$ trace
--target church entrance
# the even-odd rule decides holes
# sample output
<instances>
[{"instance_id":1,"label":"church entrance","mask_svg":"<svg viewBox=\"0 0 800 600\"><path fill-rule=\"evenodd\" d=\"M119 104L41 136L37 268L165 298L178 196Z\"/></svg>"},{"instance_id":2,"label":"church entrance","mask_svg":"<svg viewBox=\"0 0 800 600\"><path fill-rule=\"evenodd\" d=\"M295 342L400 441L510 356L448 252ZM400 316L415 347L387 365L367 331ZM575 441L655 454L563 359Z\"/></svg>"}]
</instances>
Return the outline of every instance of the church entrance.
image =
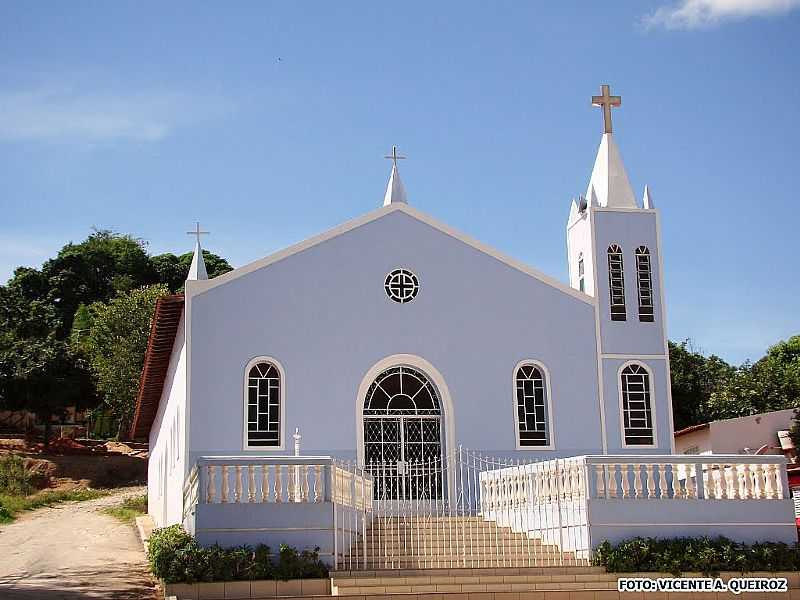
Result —
<instances>
[{"instance_id":1,"label":"church entrance","mask_svg":"<svg viewBox=\"0 0 800 600\"><path fill-rule=\"evenodd\" d=\"M406 366L394 366L380 373L367 390L363 411L365 469L375 478L374 497L378 500L407 500L438 499L444 497L445 479L442 464L442 437L441 404L438 392L427 376L417 369Z\"/></svg>"}]
</instances>

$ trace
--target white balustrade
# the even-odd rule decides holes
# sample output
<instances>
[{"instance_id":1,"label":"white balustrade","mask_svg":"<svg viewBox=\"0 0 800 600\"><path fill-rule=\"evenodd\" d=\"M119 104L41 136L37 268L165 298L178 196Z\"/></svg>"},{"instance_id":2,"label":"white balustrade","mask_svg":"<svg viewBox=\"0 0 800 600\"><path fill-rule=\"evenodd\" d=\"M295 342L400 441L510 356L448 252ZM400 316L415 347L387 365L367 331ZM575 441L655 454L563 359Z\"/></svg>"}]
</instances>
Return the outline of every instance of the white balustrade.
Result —
<instances>
[{"instance_id":1,"label":"white balustrade","mask_svg":"<svg viewBox=\"0 0 800 600\"><path fill-rule=\"evenodd\" d=\"M698 456L668 456L596 456L578 457L586 461L588 475L593 483L592 498L633 501L670 499L687 501L708 500L744 500L748 501L784 499L788 497L785 488L785 459L779 456L720 455Z\"/></svg>"},{"instance_id":2,"label":"white balustrade","mask_svg":"<svg viewBox=\"0 0 800 600\"><path fill-rule=\"evenodd\" d=\"M202 457L196 462L198 494L193 504L244 503L252 504L267 503L318 503L330 501L363 509L372 503L373 483L370 475L346 465L338 464L330 457Z\"/></svg>"}]
</instances>

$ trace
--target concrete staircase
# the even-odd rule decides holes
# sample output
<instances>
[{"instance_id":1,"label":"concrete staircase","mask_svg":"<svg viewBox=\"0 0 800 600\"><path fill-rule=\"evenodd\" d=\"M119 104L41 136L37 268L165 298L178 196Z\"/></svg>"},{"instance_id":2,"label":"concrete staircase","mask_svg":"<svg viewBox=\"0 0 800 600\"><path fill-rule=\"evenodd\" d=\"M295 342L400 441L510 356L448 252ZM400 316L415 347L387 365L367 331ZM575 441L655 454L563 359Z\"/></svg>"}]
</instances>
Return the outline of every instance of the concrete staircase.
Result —
<instances>
[{"instance_id":1,"label":"concrete staircase","mask_svg":"<svg viewBox=\"0 0 800 600\"><path fill-rule=\"evenodd\" d=\"M341 568L367 570L404 569L513 568L576 565L580 564L572 552L561 552L558 547L496 525L479 517L465 516L442 516L438 517L398 517L380 518L371 524L363 538L356 539L341 564Z\"/></svg>"}]
</instances>

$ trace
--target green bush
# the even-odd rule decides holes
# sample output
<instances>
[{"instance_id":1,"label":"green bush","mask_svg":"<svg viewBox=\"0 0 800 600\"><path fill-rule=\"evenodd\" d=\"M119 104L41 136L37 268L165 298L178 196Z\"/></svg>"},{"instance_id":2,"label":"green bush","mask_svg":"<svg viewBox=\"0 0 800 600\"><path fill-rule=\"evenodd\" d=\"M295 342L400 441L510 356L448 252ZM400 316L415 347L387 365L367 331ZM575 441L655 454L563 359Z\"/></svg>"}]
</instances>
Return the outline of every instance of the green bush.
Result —
<instances>
[{"instance_id":1,"label":"green bush","mask_svg":"<svg viewBox=\"0 0 800 600\"><path fill-rule=\"evenodd\" d=\"M285 545L281 545L277 564L273 564L269 547L261 544L254 548L247 546L224 548L218 545L203 547L178 524L153 531L148 543L148 558L153 574L167 583L183 583L267 579L290 579L323 578L328 576L327 567L319 560L318 549L300 552Z\"/></svg>"},{"instance_id":2,"label":"green bush","mask_svg":"<svg viewBox=\"0 0 800 600\"><path fill-rule=\"evenodd\" d=\"M782 543L767 542L750 545L739 543L723 537L713 538L701 537L667 539L645 538L635 538L623 541L614 546L606 540L596 550L593 559L595 565L605 567L608 572L668 572L677 576L684 572L700 572L706 575L715 575L722 571L737 571L742 573L756 571L792 571L800 569L800 544L789 545Z\"/></svg>"},{"instance_id":3,"label":"green bush","mask_svg":"<svg viewBox=\"0 0 800 600\"><path fill-rule=\"evenodd\" d=\"M26 496L32 494L35 490L33 483L33 476L25 467L24 461L21 457L14 455L9 455L0 459L0 493L4 494L13 495Z\"/></svg>"}]
</instances>

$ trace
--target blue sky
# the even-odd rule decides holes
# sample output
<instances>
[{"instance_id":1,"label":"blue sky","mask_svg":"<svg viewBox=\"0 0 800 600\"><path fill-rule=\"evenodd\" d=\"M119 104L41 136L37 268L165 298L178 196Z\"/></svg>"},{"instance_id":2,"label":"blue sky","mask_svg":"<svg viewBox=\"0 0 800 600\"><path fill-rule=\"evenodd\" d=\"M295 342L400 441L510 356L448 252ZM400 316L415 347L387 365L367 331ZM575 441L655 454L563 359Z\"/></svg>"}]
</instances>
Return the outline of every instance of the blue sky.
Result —
<instances>
[{"instance_id":1,"label":"blue sky","mask_svg":"<svg viewBox=\"0 0 800 600\"><path fill-rule=\"evenodd\" d=\"M239 266L380 206L390 166L382 157L395 144L410 157L400 167L413 206L562 280L567 280L565 225L571 197L585 191L602 128L601 114L588 100L607 81L624 102L614 114L615 134L637 196L647 182L662 216L670 338L692 338L699 348L736 362L760 356L769 344L800 331L796 307L800 289L796 260L798 140L800 136L800 12L798 0L666 0L643 2L461 2L46 3L0 3L0 278L7 279L17 265L38 265L69 240L81 241L94 225L145 238L154 253L192 249L186 232L196 219L213 232L204 245Z\"/></svg>"}]
</instances>

